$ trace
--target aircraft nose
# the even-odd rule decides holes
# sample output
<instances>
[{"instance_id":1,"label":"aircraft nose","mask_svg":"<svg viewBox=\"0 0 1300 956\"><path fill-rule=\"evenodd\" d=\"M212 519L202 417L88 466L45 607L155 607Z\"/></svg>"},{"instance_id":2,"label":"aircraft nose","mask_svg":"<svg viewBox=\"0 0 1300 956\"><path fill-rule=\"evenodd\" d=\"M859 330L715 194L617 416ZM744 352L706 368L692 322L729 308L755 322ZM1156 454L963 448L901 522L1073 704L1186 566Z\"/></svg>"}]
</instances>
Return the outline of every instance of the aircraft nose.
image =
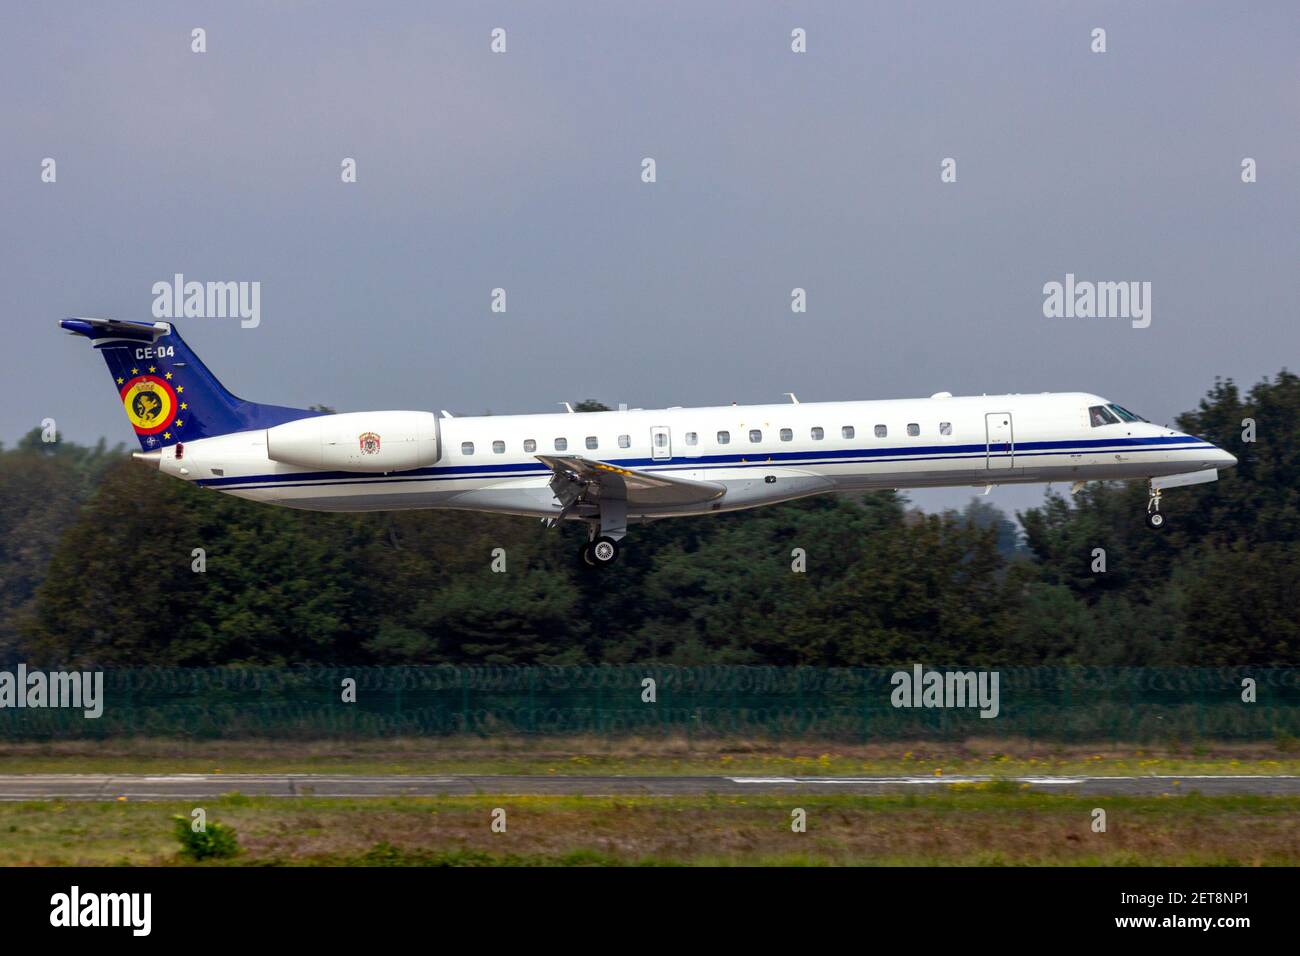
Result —
<instances>
[{"instance_id":1,"label":"aircraft nose","mask_svg":"<svg viewBox=\"0 0 1300 956\"><path fill-rule=\"evenodd\" d=\"M1217 457L1219 462L1218 467L1225 468L1230 468L1237 465L1238 459L1232 454L1222 449L1217 449Z\"/></svg>"}]
</instances>

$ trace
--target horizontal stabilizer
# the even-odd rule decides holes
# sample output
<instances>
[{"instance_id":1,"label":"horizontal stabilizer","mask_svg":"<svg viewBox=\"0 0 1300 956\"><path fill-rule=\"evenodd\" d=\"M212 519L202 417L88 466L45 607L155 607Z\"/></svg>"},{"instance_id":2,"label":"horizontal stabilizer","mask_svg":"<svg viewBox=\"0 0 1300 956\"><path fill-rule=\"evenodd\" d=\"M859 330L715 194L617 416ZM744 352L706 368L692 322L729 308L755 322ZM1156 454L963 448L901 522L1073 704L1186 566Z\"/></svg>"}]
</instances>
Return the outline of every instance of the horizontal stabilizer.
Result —
<instances>
[{"instance_id":1,"label":"horizontal stabilizer","mask_svg":"<svg viewBox=\"0 0 1300 956\"><path fill-rule=\"evenodd\" d=\"M153 342L159 338L170 333L172 327L166 322L145 323L108 319L74 317L60 321L60 326L68 332L95 340L112 339L125 339L134 341Z\"/></svg>"}]
</instances>

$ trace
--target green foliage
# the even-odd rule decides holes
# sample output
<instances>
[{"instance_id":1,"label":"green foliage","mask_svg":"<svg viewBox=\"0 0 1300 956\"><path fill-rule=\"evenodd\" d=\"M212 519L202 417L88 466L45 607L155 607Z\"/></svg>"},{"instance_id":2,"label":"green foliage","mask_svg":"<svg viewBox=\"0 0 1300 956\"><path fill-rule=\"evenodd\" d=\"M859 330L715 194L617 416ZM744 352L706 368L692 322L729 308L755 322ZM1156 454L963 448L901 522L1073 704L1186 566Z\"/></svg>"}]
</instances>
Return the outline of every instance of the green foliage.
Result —
<instances>
[{"instance_id":1,"label":"green foliage","mask_svg":"<svg viewBox=\"0 0 1300 956\"><path fill-rule=\"evenodd\" d=\"M452 511L324 514L266 507L175 481L114 451L42 444L36 432L0 455L0 658L73 666L264 664L567 664L656 661L681 665L736 664L871 666L903 663L1144 665L1300 664L1300 627L1292 608L1300 571L1300 379L1285 371L1242 395L1233 382L1218 382L1178 426L1233 451L1241 463L1215 483L1176 490L1166 498L1169 526L1157 534L1144 527L1145 482L1093 484L1071 499L1057 493L1020 516L1023 533L990 503L977 499L961 512L922 516L894 492L814 498L741 513L637 525L618 566L596 575L577 562L581 528L547 529L530 519ZM1106 550L1106 574L1090 568L1095 548ZM195 547L206 551L206 572L191 571ZM507 573L490 569L496 548L505 549ZM1245 418L1255 419L1257 442L1242 441ZM796 549L802 549L808 570L795 572ZM603 408L589 399L578 410Z\"/></svg>"},{"instance_id":2,"label":"green foliage","mask_svg":"<svg viewBox=\"0 0 1300 956\"><path fill-rule=\"evenodd\" d=\"M62 441L42 443L40 429L33 429L13 449L0 451L0 663L16 658L21 653L19 627L32 609L35 592L45 576L48 564L66 531L76 521L79 506L92 493L105 468L122 460L121 445L109 452L102 440L92 449Z\"/></svg>"},{"instance_id":3,"label":"green foliage","mask_svg":"<svg viewBox=\"0 0 1300 956\"><path fill-rule=\"evenodd\" d=\"M180 855L192 860L233 858L239 851L236 833L232 828L215 821L208 821L203 829L195 831L189 818L182 815L173 815L173 832L181 846Z\"/></svg>"},{"instance_id":4,"label":"green foliage","mask_svg":"<svg viewBox=\"0 0 1300 956\"><path fill-rule=\"evenodd\" d=\"M1151 535L1139 519L1146 503L1145 482L1092 484L1070 502L1058 494L1020 516L1041 583L1061 589L1047 602L1041 592L1030 602L1018 628L1023 646L1038 643L1064 620L1063 662L1203 665L1300 663L1300 627L1292 610L1300 569L1300 378L1284 370L1275 379L1259 382L1244 399L1232 381L1218 381L1196 410L1178 417L1177 427L1230 450L1240 461L1215 483L1178 489L1165 500L1174 517L1163 532ZM1091 553L1098 546L1107 552L1107 573L1090 573ZM1255 442L1243 441L1246 418L1255 420ZM1076 625L1087 626L1088 649L1071 644L1083 634Z\"/></svg>"}]
</instances>

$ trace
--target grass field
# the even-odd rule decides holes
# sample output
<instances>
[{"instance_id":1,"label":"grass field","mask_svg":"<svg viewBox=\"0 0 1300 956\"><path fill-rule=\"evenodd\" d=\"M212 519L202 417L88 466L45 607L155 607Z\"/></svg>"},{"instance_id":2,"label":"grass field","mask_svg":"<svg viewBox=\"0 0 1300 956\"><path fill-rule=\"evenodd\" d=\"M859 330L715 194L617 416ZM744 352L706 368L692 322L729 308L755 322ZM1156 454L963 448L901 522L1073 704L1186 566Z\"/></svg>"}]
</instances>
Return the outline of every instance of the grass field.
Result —
<instances>
[{"instance_id":1,"label":"grass field","mask_svg":"<svg viewBox=\"0 0 1300 956\"><path fill-rule=\"evenodd\" d=\"M1300 754L1292 741L1242 744L1197 743L1184 745L1062 744L1021 740L972 740L956 743L911 742L855 745L840 742L751 741L672 738L470 737L337 741L185 741L157 739L0 744L0 773L126 773L303 772L377 774L686 774L899 775L989 774L1008 776L1031 774L1300 774Z\"/></svg>"},{"instance_id":2,"label":"grass field","mask_svg":"<svg viewBox=\"0 0 1300 956\"><path fill-rule=\"evenodd\" d=\"M250 798L234 794L203 803L208 820L235 828L241 851L234 858L202 865L899 865L1283 865L1300 861L1300 798L1215 797L1087 798L1028 792L1006 783L955 785L937 793L871 797L828 795L666 798L520 797L463 797L349 800ZM0 803L0 865L165 865L186 863L173 832L173 815L189 816L192 803ZM798 806L807 812L807 832L791 832L791 812ZM1107 810L1107 833L1092 832L1093 808ZM506 833L491 832L492 811L506 810Z\"/></svg>"},{"instance_id":3,"label":"grass field","mask_svg":"<svg viewBox=\"0 0 1300 956\"><path fill-rule=\"evenodd\" d=\"M0 865L184 865L172 818L203 806L209 819L235 828L241 850L235 858L202 865L969 865L1293 865L1300 860L1300 797L1205 797L1193 792L1163 797L1085 797L1029 791L1007 780L885 796L823 794L674 797L472 797L336 799L224 797L211 801L152 803L50 801L0 804ZM1269 744L1127 745L1060 745L1022 740L873 744L730 740L472 737L318 742L129 740L0 744L0 773L309 772L375 774L658 774L929 775L1300 773L1300 756L1287 740ZM491 832L491 813L497 806L507 811L506 833ZM807 833L791 832L791 810L807 810ZM1092 832L1093 809L1107 811L1107 832Z\"/></svg>"}]
</instances>

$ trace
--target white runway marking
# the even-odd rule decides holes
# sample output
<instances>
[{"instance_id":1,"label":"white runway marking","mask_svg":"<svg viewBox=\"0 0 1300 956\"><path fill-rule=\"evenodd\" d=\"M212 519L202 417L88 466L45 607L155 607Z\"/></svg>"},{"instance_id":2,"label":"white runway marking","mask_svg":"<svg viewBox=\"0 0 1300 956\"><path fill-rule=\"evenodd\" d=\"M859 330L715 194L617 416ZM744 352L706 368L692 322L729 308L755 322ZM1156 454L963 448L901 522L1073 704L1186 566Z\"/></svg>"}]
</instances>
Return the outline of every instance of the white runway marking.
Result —
<instances>
[{"instance_id":1,"label":"white runway marking","mask_svg":"<svg viewBox=\"0 0 1300 956\"><path fill-rule=\"evenodd\" d=\"M911 777L727 777L731 782L739 784L796 784L841 785L900 784L908 785L986 782L995 779L991 777L961 776L915 776Z\"/></svg>"},{"instance_id":2,"label":"white runway marking","mask_svg":"<svg viewBox=\"0 0 1300 956\"><path fill-rule=\"evenodd\" d=\"M219 797L237 791L251 797L390 798L485 794L516 795L662 795L774 792L794 790L873 794L1006 780L1020 786L1044 789L1070 788L1076 794L1176 795L1182 793L1284 795L1300 795L1300 776L1239 774L1054 776L1042 775L1000 778L987 775L891 776L712 776L480 775L208 774L185 773L168 775L0 774L0 801L45 800L182 800Z\"/></svg>"},{"instance_id":3,"label":"white runway marking","mask_svg":"<svg viewBox=\"0 0 1300 956\"><path fill-rule=\"evenodd\" d=\"M1046 776L1023 776L997 777L985 775L954 775L875 777L727 777L731 782L739 784L769 785L782 784L786 785L807 784L825 785L844 784L854 785L873 784L895 784L908 785L994 782L1001 779L1034 785L1076 785L1114 781L1188 781L1197 780L1216 781L1239 780L1262 781L1285 781L1300 780L1296 775L1220 774L1154 774L1148 775Z\"/></svg>"}]
</instances>

